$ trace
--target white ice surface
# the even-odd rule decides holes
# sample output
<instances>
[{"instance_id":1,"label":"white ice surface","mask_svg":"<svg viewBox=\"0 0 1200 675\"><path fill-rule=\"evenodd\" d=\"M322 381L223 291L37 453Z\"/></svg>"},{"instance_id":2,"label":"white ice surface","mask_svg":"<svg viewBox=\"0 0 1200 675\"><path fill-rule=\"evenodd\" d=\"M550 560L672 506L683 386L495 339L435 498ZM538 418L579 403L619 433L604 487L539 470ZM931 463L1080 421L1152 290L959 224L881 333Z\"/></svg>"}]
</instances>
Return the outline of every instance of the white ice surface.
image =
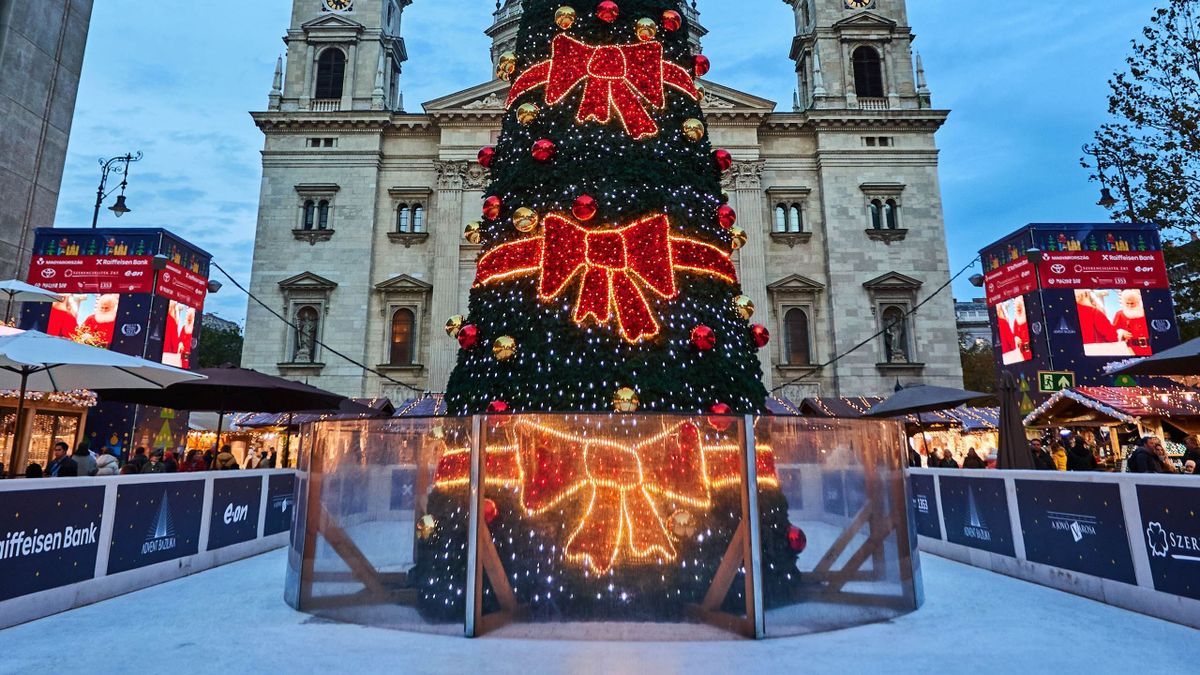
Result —
<instances>
[{"instance_id":1,"label":"white ice surface","mask_svg":"<svg viewBox=\"0 0 1200 675\"><path fill-rule=\"evenodd\" d=\"M563 642L492 637L472 640L338 624L293 611L282 602L285 553L281 550L0 632L0 673L222 673L324 673L452 674L625 673L652 675L716 673L927 673L931 672L1076 673L1193 673L1200 632L1036 585L926 555L922 556L927 604L920 610L889 622L796 638L665 643Z\"/></svg>"}]
</instances>

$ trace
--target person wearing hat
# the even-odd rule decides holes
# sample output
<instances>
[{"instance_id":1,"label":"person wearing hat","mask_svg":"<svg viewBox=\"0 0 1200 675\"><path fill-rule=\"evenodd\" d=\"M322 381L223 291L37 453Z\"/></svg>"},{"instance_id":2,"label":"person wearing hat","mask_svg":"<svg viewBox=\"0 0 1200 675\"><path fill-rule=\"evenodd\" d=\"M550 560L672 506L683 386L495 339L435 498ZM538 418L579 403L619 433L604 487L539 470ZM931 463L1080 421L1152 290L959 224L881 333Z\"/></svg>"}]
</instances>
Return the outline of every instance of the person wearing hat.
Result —
<instances>
[{"instance_id":1,"label":"person wearing hat","mask_svg":"<svg viewBox=\"0 0 1200 675\"><path fill-rule=\"evenodd\" d=\"M150 456L149 460L142 468L140 473L146 474L166 473L166 467L163 461L163 451L157 448Z\"/></svg>"}]
</instances>

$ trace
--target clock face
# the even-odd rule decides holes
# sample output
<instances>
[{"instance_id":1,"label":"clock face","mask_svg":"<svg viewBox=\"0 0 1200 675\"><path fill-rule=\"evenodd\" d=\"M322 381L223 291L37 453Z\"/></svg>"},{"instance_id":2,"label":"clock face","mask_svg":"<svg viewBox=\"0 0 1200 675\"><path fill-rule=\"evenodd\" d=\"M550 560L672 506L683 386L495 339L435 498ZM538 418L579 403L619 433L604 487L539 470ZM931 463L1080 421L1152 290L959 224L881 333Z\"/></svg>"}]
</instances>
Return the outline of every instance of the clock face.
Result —
<instances>
[{"instance_id":1,"label":"clock face","mask_svg":"<svg viewBox=\"0 0 1200 675\"><path fill-rule=\"evenodd\" d=\"M352 10L353 0L323 0L324 8L328 11L337 11L339 12L346 11Z\"/></svg>"},{"instance_id":2,"label":"clock face","mask_svg":"<svg viewBox=\"0 0 1200 675\"><path fill-rule=\"evenodd\" d=\"M875 0L844 0L844 6L848 9L862 9L871 8L875 5Z\"/></svg>"}]
</instances>

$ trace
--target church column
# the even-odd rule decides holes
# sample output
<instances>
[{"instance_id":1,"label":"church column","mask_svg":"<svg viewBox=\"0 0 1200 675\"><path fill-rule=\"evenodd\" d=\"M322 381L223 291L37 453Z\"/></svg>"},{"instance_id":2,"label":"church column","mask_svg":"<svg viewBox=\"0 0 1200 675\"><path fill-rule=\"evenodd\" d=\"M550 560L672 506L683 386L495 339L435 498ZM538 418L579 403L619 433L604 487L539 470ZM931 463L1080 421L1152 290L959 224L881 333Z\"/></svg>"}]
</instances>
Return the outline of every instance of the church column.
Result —
<instances>
[{"instance_id":1,"label":"church column","mask_svg":"<svg viewBox=\"0 0 1200 675\"><path fill-rule=\"evenodd\" d=\"M461 241L463 217L463 192L470 168L470 162L435 161L435 166L438 174L437 193L437 218L430 232L434 248L431 311L431 338L427 386L434 391L444 391L451 372L456 362L457 342L439 337L441 324L449 317L466 311L459 304L459 252Z\"/></svg>"},{"instance_id":2,"label":"church column","mask_svg":"<svg viewBox=\"0 0 1200 675\"><path fill-rule=\"evenodd\" d=\"M311 106L311 99L313 91L313 80L315 68L315 45L309 43L306 47L306 53L304 71L304 80L303 89L299 98L299 106L301 110L309 110Z\"/></svg>"},{"instance_id":3,"label":"church column","mask_svg":"<svg viewBox=\"0 0 1200 675\"><path fill-rule=\"evenodd\" d=\"M887 85L887 96L890 109L896 109L900 107L900 98L897 88L898 73L894 66L893 43L890 41L884 43L883 48L885 73L884 74Z\"/></svg>"},{"instance_id":4,"label":"church column","mask_svg":"<svg viewBox=\"0 0 1200 675\"><path fill-rule=\"evenodd\" d=\"M738 215L738 225L744 229L748 236L748 243L738 251L740 279L744 294L748 295L759 309L759 321L765 325L770 323L766 318L769 313L769 299L767 295L766 262L765 253L769 236L764 217L762 177L766 162L760 160L738 161L725 173L724 188L733 187L733 205ZM757 351L763 371L763 383L770 389L772 378L771 350L763 349Z\"/></svg>"},{"instance_id":5,"label":"church column","mask_svg":"<svg viewBox=\"0 0 1200 675\"><path fill-rule=\"evenodd\" d=\"M356 78L357 60L357 43L351 43L348 48L348 56L346 73L341 104L341 110L346 111L353 110L353 103L357 82Z\"/></svg>"}]
</instances>

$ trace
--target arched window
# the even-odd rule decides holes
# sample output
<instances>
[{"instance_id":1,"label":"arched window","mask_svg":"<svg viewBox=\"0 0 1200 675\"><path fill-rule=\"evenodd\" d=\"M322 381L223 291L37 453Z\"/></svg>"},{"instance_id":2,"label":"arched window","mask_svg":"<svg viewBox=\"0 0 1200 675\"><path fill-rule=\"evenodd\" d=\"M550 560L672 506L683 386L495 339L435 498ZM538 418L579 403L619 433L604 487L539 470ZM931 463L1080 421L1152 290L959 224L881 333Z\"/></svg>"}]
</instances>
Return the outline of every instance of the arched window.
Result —
<instances>
[{"instance_id":1,"label":"arched window","mask_svg":"<svg viewBox=\"0 0 1200 675\"><path fill-rule=\"evenodd\" d=\"M774 231L782 233L787 231L788 227L788 210L785 204L778 204L775 210Z\"/></svg>"},{"instance_id":2,"label":"arched window","mask_svg":"<svg viewBox=\"0 0 1200 675\"><path fill-rule=\"evenodd\" d=\"M793 203L790 208L788 222L788 231L796 233L803 231L803 218L800 204Z\"/></svg>"},{"instance_id":3,"label":"arched window","mask_svg":"<svg viewBox=\"0 0 1200 675\"><path fill-rule=\"evenodd\" d=\"M402 233L406 233L410 232L411 225L409 208L408 204L402 203L398 205L397 214L397 232Z\"/></svg>"},{"instance_id":4,"label":"arched window","mask_svg":"<svg viewBox=\"0 0 1200 675\"><path fill-rule=\"evenodd\" d=\"M317 229L321 230L325 230L329 228L330 205L329 200L322 200L318 203L317 210Z\"/></svg>"},{"instance_id":5,"label":"arched window","mask_svg":"<svg viewBox=\"0 0 1200 675\"><path fill-rule=\"evenodd\" d=\"M346 59L342 51L337 48L327 48L318 56L314 95L315 99L340 99L343 93Z\"/></svg>"},{"instance_id":6,"label":"arched window","mask_svg":"<svg viewBox=\"0 0 1200 675\"><path fill-rule=\"evenodd\" d=\"M399 308L392 314L390 341L390 352L389 365L411 365L414 360L413 340L414 334L414 314L409 308Z\"/></svg>"},{"instance_id":7,"label":"arched window","mask_svg":"<svg viewBox=\"0 0 1200 675\"><path fill-rule=\"evenodd\" d=\"M308 200L304 203L303 210L303 230L312 230L314 226L316 214L316 206L314 200Z\"/></svg>"},{"instance_id":8,"label":"arched window","mask_svg":"<svg viewBox=\"0 0 1200 675\"><path fill-rule=\"evenodd\" d=\"M811 365L811 355L809 325L808 315L804 310L797 308L792 308L785 315L785 335L787 355L787 363L797 365Z\"/></svg>"},{"instance_id":9,"label":"arched window","mask_svg":"<svg viewBox=\"0 0 1200 675\"><path fill-rule=\"evenodd\" d=\"M870 223L872 229L879 230L883 229L883 203L879 200L872 200L869 205Z\"/></svg>"},{"instance_id":10,"label":"arched window","mask_svg":"<svg viewBox=\"0 0 1200 675\"><path fill-rule=\"evenodd\" d=\"M294 333L292 361L296 363L316 363L316 342L319 331L319 313L314 306L302 306L296 312L294 322L295 326Z\"/></svg>"},{"instance_id":11,"label":"arched window","mask_svg":"<svg viewBox=\"0 0 1200 675\"><path fill-rule=\"evenodd\" d=\"M859 97L870 98L883 98L884 94L881 59L878 51L871 47L863 46L856 49L852 56L856 93Z\"/></svg>"},{"instance_id":12,"label":"arched window","mask_svg":"<svg viewBox=\"0 0 1200 675\"><path fill-rule=\"evenodd\" d=\"M895 200L889 199L885 204L884 213L885 211L885 220L887 229L893 230L898 228L898 206Z\"/></svg>"},{"instance_id":13,"label":"arched window","mask_svg":"<svg viewBox=\"0 0 1200 675\"><path fill-rule=\"evenodd\" d=\"M882 312L882 324L884 343L884 355L887 363L910 363L908 319L903 308L895 306L889 306Z\"/></svg>"},{"instance_id":14,"label":"arched window","mask_svg":"<svg viewBox=\"0 0 1200 675\"><path fill-rule=\"evenodd\" d=\"M412 207L412 232L417 233L424 232L424 211L421 204L414 204Z\"/></svg>"}]
</instances>

